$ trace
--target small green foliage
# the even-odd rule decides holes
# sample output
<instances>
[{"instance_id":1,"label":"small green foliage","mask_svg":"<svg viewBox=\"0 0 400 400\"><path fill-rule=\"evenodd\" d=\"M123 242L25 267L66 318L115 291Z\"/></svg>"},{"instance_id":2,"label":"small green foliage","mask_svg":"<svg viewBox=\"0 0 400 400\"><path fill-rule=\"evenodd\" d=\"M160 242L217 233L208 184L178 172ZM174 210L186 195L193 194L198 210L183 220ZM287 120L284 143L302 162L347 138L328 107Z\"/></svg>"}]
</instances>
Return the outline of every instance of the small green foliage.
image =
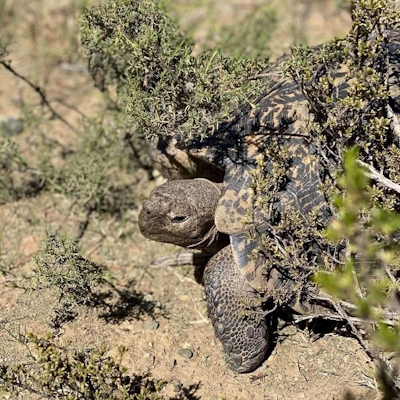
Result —
<instances>
[{"instance_id":1,"label":"small green foliage","mask_svg":"<svg viewBox=\"0 0 400 400\"><path fill-rule=\"evenodd\" d=\"M343 268L337 268L332 272L319 271L314 278L327 292L339 298L357 305L357 312L360 317L375 322L375 329L370 330L371 337L379 348L385 351L400 352L400 322L388 321L383 311L388 309L397 303L397 310L400 306L398 298L399 289L395 277L400 270L394 261L399 257L400 215L396 212L383 209L381 204L376 204L366 171L357 162L359 153L355 148L345 152L345 159L344 172L339 179L340 187L344 194L337 194L334 200L338 213L338 218L332 221L326 232L327 238L333 241L345 241L347 245L347 252Z\"/></svg>"},{"instance_id":2,"label":"small green foliage","mask_svg":"<svg viewBox=\"0 0 400 400\"><path fill-rule=\"evenodd\" d=\"M86 206L90 204L90 207L96 208L96 203L100 202L108 192L109 188L107 184L107 178L108 166L101 154L94 152L88 152L85 148L83 154L79 152L73 154L68 163L65 169L61 170L58 177L61 182L59 185L59 190L68 196L76 198L79 204Z\"/></svg>"},{"instance_id":3,"label":"small green foliage","mask_svg":"<svg viewBox=\"0 0 400 400\"><path fill-rule=\"evenodd\" d=\"M81 305L93 305L95 301L94 290L95 287L105 282L105 268L83 258L80 254L77 245L67 238L59 237L53 234L48 234L40 253L35 258L36 269L35 267L31 281L31 287L35 290L41 290L47 288L57 289L59 300L51 325L57 329L65 322L75 316L73 309Z\"/></svg>"},{"instance_id":4,"label":"small green foliage","mask_svg":"<svg viewBox=\"0 0 400 400\"><path fill-rule=\"evenodd\" d=\"M395 276L400 269L393 262L398 256L399 249L400 215L395 212L383 209L381 205L376 203L365 170L357 163L358 151L353 149L346 152L344 173L339 179L339 184L344 193L336 196L334 201L338 212L338 218L332 221L326 231L327 239L337 242L347 241L347 255L343 269L336 269L333 273L321 272L317 274L316 279L327 291L338 297L358 305L360 315L365 318L378 319L382 318L376 313L376 307L386 308L394 299L397 288L394 282L389 280L386 270L391 270L390 275ZM382 337L384 330L379 329L374 333ZM385 348L388 343L384 341L380 344Z\"/></svg>"},{"instance_id":5,"label":"small green foliage","mask_svg":"<svg viewBox=\"0 0 400 400\"><path fill-rule=\"evenodd\" d=\"M298 82L307 97L313 118L309 122L310 134L315 141L320 153L320 163L324 167L320 174L324 192L332 194L336 178L332 170L334 164L340 171L345 149L354 145L358 146L360 159L373 162L385 176L389 176L395 181L399 181L398 169L393 166L399 163L398 147L393 145L394 138L390 130L390 120L387 114L387 100L390 95L396 97L396 84L393 80L398 74L398 60L389 61L387 32L399 25L400 15L394 9L391 2L366 0L353 2L352 12L353 24L351 31L344 40L337 40L323 45L318 52L303 46L294 49L292 57L285 67L285 72ZM393 210L399 202L393 194L387 191L375 191L376 198ZM343 92L338 97L338 89Z\"/></svg>"},{"instance_id":6,"label":"small green foliage","mask_svg":"<svg viewBox=\"0 0 400 400\"><path fill-rule=\"evenodd\" d=\"M81 350L72 350L58 345L55 338L51 335L40 337L30 332L23 338L25 343L30 349L30 353L32 358L29 362L13 365L0 364L0 393L10 394L15 398L25 398L29 393L44 398L49 398L62 400L88 399L143 400L159 400L163 399L160 392L165 382L153 380L145 376L136 375L130 376L126 374L126 369L121 364L122 358L127 349L119 348L119 358L115 360L108 356L105 348Z\"/></svg>"},{"instance_id":7,"label":"small green foliage","mask_svg":"<svg viewBox=\"0 0 400 400\"><path fill-rule=\"evenodd\" d=\"M60 193L72 199L76 205L89 214L94 211L101 213L106 213L122 215L125 210L135 207L136 193L134 189L134 183L136 178L133 173L140 169L151 170L152 161L149 155L149 148L142 137L140 142L136 141L137 135L132 135L132 126L123 117L119 109L112 112L108 111L106 117L89 119L82 123L81 132L81 139L76 149L66 159L63 168L56 168L44 160L39 165L47 189L53 192Z\"/></svg>"},{"instance_id":8,"label":"small green foliage","mask_svg":"<svg viewBox=\"0 0 400 400\"><path fill-rule=\"evenodd\" d=\"M400 352L400 340L399 342L400 334L400 324L393 326L394 327L389 326L383 322L382 322L377 325L377 329L374 336L376 341L384 351L388 351L393 352L391 351Z\"/></svg>"},{"instance_id":9,"label":"small green foliage","mask_svg":"<svg viewBox=\"0 0 400 400\"><path fill-rule=\"evenodd\" d=\"M0 136L0 204L3 204L11 200L15 200L27 196L33 195L42 189L44 184L40 176L35 168L29 166L20 153L17 144L11 138Z\"/></svg>"},{"instance_id":10,"label":"small green foliage","mask_svg":"<svg viewBox=\"0 0 400 400\"><path fill-rule=\"evenodd\" d=\"M34 284L36 289L38 289L55 286L59 287L68 300L77 304L89 304L92 300L91 295L93 286L97 285L103 281L105 269L85 259L79 254L79 250L75 243L68 239L63 237L59 237L54 234L49 234L39 255L35 257L36 267L34 271Z\"/></svg>"},{"instance_id":11,"label":"small green foliage","mask_svg":"<svg viewBox=\"0 0 400 400\"><path fill-rule=\"evenodd\" d=\"M7 138L1 138L0 146L0 168L3 170L11 170L14 165L13 164L21 161L21 157L19 156L16 144Z\"/></svg>"},{"instance_id":12,"label":"small green foliage","mask_svg":"<svg viewBox=\"0 0 400 400\"><path fill-rule=\"evenodd\" d=\"M388 318L388 309L399 309L398 294L400 217L394 210L400 210L399 195L388 186L380 183L378 179L371 183L365 172L378 171L384 177L400 183L398 138L392 129L388 111L388 98L398 100L398 36L391 31L399 25L400 17L389 2L377 0L353 1L353 27L346 38L328 43L318 48L297 47L284 67L285 75L296 82L304 95L307 112L310 116L307 122L308 129L301 132L309 139L315 152L308 162L316 162L319 178L319 189L326 207L321 209L334 217L325 234L325 222L319 218L321 211L316 206L313 212L304 215L286 209L282 212L274 209L274 201L279 202L279 183L291 178L292 170L284 165L278 156L271 152L266 157L270 164L267 173L255 170L256 177L253 181L256 203L256 213L265 212L267 224L266 233L258 239L268 265L281 270L299 284L292 290L305 289L309 276L319 270L317 280L325 290L334 296L356 305L358 316L372 322L376 329L369 332L379 349L398 351L399 335L398 317ZM356 145L358 150L347 150ZM301 101L297 105L301 114ZM275 142L271 149L279 147ZM274 170L281 171L275 177ZM387 43L392 40L390 50Z\"/></svg>"},{"instance_id":13,"label":"small green foliage","mask_svg":"<svg viewBox=\"0 0 400 400\"><path fill-rule=\"evenodd\" d=\"M18 78L20 78L40 95L42 102L40 108L24 102L21 107L22 116L20 129L32 134L34 138L32 149L26 160L21 155L21 141L14 133L13 137L2 128L4 124L0 120L0 204L30 196L34 196L45 190L56 192L72 198L75 204L86 212L88 216L94 211L122 215L126 209L134 207L135 195L132 190L132 183L136 178L131 174L130 183L126 175L141 168L148 171L152 170L152 161L148 143L127 118L125 113L126 89L125 84L125 97L121 97L120 103L111 99L111 87L108 93L108 104L93 118L83 118L78 128L73 126L55 111L47 99L44 89L37 86L28 79L12 68L10 60L3 60L0 56L0 63ZM70 129L79 134L79 140L67 147L47 135L51 128L48 110L51 118L57 119ZM53 157L57 153L62 155L63 161L57 163ZM1 54L4 58L7 54L5 47ZM78 238L83 235L83 229Z\"/></svg>"},{"instance_id":14,"label":"small green foliage","mask_svg":"<svg viewBox=\"0 0 400 400\"><path fill-rule=\"evenodd\" d=\"M57 332L64 323L75 319L78 314L78 307L82 306L94 308L99 310L99 317L109 322L117 322L123 319L132 318L139 319L145 314L150 315L156 312L162 315L164 311L161 306L156 307L154 301L145 301L143 293L135 291L135 281L129 281L122 287L116 283L108 269L82 257L75 242L65 237L61 237L49 232L38 255L34 258L36 266L30 279L28 288L37 291L48 289L54 290L58 300L51 316L49 325Z\"/></svg>"},{"instance_id":15,"label":"small green foliage","mask_svg":"<svg viewBox=\"0 0 400 400\"><path fill-rule=\"evenodd\" d=\"M399 199L389 188L374 184L373 189L364 190L368 181L363 170L357 164L360 159L397 183L400 179L398 173L399 153L387 113L388 96L396 97L397 84L391 80L397 75L398 61L395 54L388 56L387 35L399 22L399 14L385 1L360 1L353 1L353 26L346 38L327 43L316 49L300 46L294 49L291 57L284 67L284 73L297 82L307 100L308 109L311 115L308 122L309 137L315 147L321 191L327 202L332 199L329 212L339 216L343 225L339 229L330 229L328 241L321 233L322 224L311 216L302 224L298 218L288 222L289 227L299 225L291 234L293 246L288 247L288 236L282 231L282 246L288 255L288 249L295 248L291 259L300 260L304 253L304 243L313 244L312 251L317 247L322 251L323 256L308 261L310 267L315 261L320 267L323 263L328 270L334 271L344 247L351 253L354 241L346 242L349 237L360 238L358 222L361 212L370 222L368 229L373 238L394 230L397 218L389 212L400 206ZM345 265L342 285L338 290L346 293L351 287L350 276L354 261L349 260ZM358 147L357 155L350 153L344 161L346 149L354 145ZM347 178L338 179L341 170L347 165ZM371 202L382 206L362 211ZM379 223L380 232L371 232L371 226ZM391 224L381 224L385 220L392 220ZM377 251L372 244L368 252ZM348 208L341 207L347 201Z\"/></svg>"}]
</instances>

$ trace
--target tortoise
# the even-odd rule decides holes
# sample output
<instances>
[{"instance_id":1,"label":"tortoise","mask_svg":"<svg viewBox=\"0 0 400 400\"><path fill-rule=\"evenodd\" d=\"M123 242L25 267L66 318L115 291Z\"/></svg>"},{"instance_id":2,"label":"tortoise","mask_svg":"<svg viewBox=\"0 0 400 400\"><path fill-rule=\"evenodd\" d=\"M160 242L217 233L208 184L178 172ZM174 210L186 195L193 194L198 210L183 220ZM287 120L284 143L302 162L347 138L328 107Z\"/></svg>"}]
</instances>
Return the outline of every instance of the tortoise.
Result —
<instances>
[{"instance_id":1,"label":"tortoise","mask_svg":"<svg viewBox=\"0 0 400 400\"><path fill-rule=\"evenodd\" d=\"M289 213L295 211L305 225L310 217L317 218L320 224L325 225L333 215L327 195L320 187L322 169L316 146L308 134L308 125L312 118L308 101L299 84L289 77L280 77L278 72L281 65L277 64L265 74L269 81L268 88L262 97L256 102L257 106L247 106L240 108L231 120L221 126L214 135L205 139L177 142L191 154L225 171L223 184L219 185L203 178L171 181L155 189L144 204L139 217L140 229L144 236L154 240L195 248L209 248L215 243L218 250L208 263L204 273L204 281L208 310L216 335L222 343L229 367L238 372L251 372L263 362L268 349L270 330L267 316L274 307L270 303L266 310L262 303L267 299L271 299L270 292L281 291L283 304L296 305L305 311L311 310L306 301L302 302L303 290L296 291L294 286L305 283L301 279L297 282L270 261L269 255L264 252L260 243L265 236L275 237L271 221L284 218ZM254 187L259 169L267 176L274 174L274 165L269 158L274 150L270 144L276 145L286 160L287 173L284 180L278 183L278 195L271 198L266 208ZM399 52L400 44L398 32L389 47L390 68L388 81L391 97L390 101L397 114L400 110ZM350 84L342 79L346 72L339 68L336 72L335 92L337 97L345 96ZM217 231L229 235L229 245L219 250ZM308 243L311 252L318 246L318 242Z\"/></svg>"},{"instance_id":2,"label":"tortoise","mask_svg":"<svg viewBox=\"0 0 400 400\"><path fill-rule=\"evenodd\" d=\"M267 354L270 333L269 321L265 316L261 291L257 291L249 284L236 266L233 254L232 247L219 238L214 221L216 209L223 187L201 177L196 179L176 180L167 182L155 188L151 193L149 198L143 205L139 218L139 225L143 236L156 241L170 243L187 248L204 249L216 253L207 264L204 273L204 282L209 315L212 321L217 337L222 341L226 355L226 360L231 369L241 372L250 372L261 364ZM270 278L269 286L280 283Z\"/></svg>"}]
</instances>

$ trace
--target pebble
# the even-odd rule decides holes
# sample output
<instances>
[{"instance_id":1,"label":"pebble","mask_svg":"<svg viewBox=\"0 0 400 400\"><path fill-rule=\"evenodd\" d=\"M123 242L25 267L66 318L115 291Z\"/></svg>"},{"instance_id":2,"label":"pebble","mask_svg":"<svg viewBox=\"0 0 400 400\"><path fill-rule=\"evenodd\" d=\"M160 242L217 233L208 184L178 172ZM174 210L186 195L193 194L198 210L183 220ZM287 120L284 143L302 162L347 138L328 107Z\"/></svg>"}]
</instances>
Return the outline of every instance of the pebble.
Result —
<instances>
[{"instance_id":1,"label":"pebble","mask_svg":"<svg viewBox=\"0 0 400 400\"><path fill-rule=\"evenodd\" d=\"M160 301L156 301L154 304L154 308L157 309L161 309L161 305Z\"/></svg>"},{"instance_id":2,"label":"pebble","mask_svg":"<svg viewBox=\"0 0 400 400\"><path fill-rule=\"evenodd\" d=\"M24 121L18 118L12 117L6 117L4 118L0 116L0 133L3 133L4 136L13 136L17 135L23 131L24 129Z\"/></svg>"},{"instance_id":3,"label":"pebble","mask_svg":"<svg viewBox=\"0 0 400 400\"><path fill-rule=\"evenodd\" d=\"M150 322L146 322L143 327L146 330L154 330L158 329L159 325L160 324L156 321L148 321Z\"/></svg>"},{"instance_id":4,"label":"pebble","mask_svg":"<svg viewBox=\"0 0 400 400\"><path fill-rule=\"evenodd\" d=\"M152 365L153 363L154 365L155 360L155 356L150 353L146 352L144 354L144 358L146 359L148 363Z\"/></svg>"},{"instance_id":5,"label":"pebble","mask_svg":"<svg viewBox=\"0 0 400 400\"><path fill-rule=\"evenodd\" d=\"M174 392L178 393L178 391L179 393L182 387L182 383L177 379L175 378L171 381L171 385L172 384L174 388Z\"/></svg>"},{"instance_id":6,"label":"pebble","mask_svg":"<svg viewBox=\"0 0 400 400\"><path fill-rule=\"evenodd\" d=\"M150 302L154 301L154 297L150 294L146 294L143 298L144 301Z\"/></svg>"},{"instance_id":7,"label":"pebble","mask_svg":"<svg viewBox=\"0 0 400 400\"><path fill-rule=\"evenodd\" d=\"M189 349L186 348L182 348L178 350L178 354L182 357L188 359L189 359L193 356L193 352Z\"/></svg>"}]
</instances>

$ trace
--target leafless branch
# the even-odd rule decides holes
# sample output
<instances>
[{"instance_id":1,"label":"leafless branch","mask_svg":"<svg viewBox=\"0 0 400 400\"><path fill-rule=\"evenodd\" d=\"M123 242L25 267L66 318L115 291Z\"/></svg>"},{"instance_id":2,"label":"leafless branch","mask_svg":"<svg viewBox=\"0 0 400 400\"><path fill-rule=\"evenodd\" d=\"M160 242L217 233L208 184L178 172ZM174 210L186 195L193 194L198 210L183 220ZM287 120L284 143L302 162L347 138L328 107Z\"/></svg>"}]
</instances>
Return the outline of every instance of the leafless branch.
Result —
<instances>
[{"instance_id":1,"label":"leafless branch","mask_svg":"<svg viewBox=\"0 0 400 400\"><path fill-rule=\"evenodd\" d=\"M33 90L37 92L41 99L42 103L48 108L51 113L53 118L57 118L67 126L73 131L77 134L77 129L73 126L62 116L54 109L47 99L45 93L41 87L34 84L27 78L19 73L12 67L11 68L11 63L0 59L0 64L2 65L15 76L23 81L29 85Z\"/></svg>"},{"instance_id":2,"label":"leafless branch","mask_svg":"<svg viewBox=\"0 0 400 400\"><path fill-rule=\"evenodd\" d=\"M337 314L330 313L324 314L315 313L317 314L305 315L299 315L294 317L295 323L299 323L305 321L309 321L315 319L323 319L333 321L341 321L346 322L343 317ZM376 321L374 320L365 319L354 317L349 316L349 319L355 324L376 324ZM386 319L380 321L389 326L393 326L397 325L397 321Z\"/></svg>"},{"instance_id":3,"label":"leafless branch","mask_svg":"<svg viewBox=\"0 0 400 400\"><path fill-rule=\"evenodd\" d=\"M375 180L385 186L397 192L398 193L400 193L400 185L394 182L387 178L381 173L377 171L374 167L360 160L357 160L359 164L363 166L368 169L369 173L367 173L368 177Z\"/></svg>"}]
</instances>

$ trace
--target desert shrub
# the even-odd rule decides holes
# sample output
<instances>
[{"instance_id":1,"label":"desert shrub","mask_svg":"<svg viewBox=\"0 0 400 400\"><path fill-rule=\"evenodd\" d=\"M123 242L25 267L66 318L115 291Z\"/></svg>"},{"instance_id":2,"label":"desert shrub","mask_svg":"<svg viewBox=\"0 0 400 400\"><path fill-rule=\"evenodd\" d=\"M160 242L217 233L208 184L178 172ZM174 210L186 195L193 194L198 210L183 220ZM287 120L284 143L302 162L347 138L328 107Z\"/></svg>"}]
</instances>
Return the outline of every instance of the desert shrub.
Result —
<instances>
[{"instance_id":1,"label":"desert shrub","mask_svg":"<svg viewBox=\"0 0 400 400\"><path fill-rule=\"evenodd\" d=\"M119 355L116 360L106 355L106 348L79 350L60 346L52 335L41 337L30 333L19 338L29 350L30 360L26 362L13 365L0 364L0 393L7 394L15 399L21 399L30 394L39 398L66 399L85 399L160 400L164 398L160 392L164 385L163 381L157 381L145 376L130 376L126 374L126 369L121 364L122 358L127 349L119 347Z\"/></svg>"},{"instance_id":2,"label":"desert shrub","mask_svg":"<svg viewBox=\"0 0 400 400\"><path fill-rule=\"evenodd\" d=\"M72 241L66 238L60 237L50 233L43 244L40 252L35 258L36 267L33 271L29 286L34 290L55 289L58 297L57 305L53 312L50 325L56 329L69 320L74 319L77 313L76 308L81 305L92 306L96 303L95 288L100 285L106 283L106 269L82 257L76 244Z\"/></svg>"},{"instance_id":3,"label":"desert shrub","mask_svg":"<svg viewBox=\"0 0 400 400\"><path fill-rule=\"evenodd\" d=\"M129 1L115 2L90 10L84 15L82 23L82 41L89 58L89 70L102 87L108 84L116 84L117 90L128 92L128 114L137 124L137 128L150 138L177 132L192 137L194 132L203 135L210 134L218 124L252 93L260 91L260 87L251 80L245 79L266 67L266 61L238 60L225 57L218 51L210 51L192 57L193 43L180 33L178 26L162 9L159 2L142 0L135 2Z\"/></svg>"},{"instance_id":4,"label":"desert shrub","mask_svg":"<svg viewBox=\"0 0 400 400\"><path fill-rule=\"evenodd\" d=\"M106 91L105 104L98 114L90 119L83 116L78 127L73 126L66 121L61 114L57 113L48 99L45 90L15 70L9 57L6 46L2 41L0 45L0 64L29 86L39 95L41 102L38 107L24 102L21 106L23 120L16 120L21 126L22 131L30 131L39 144L32 147L32 155L27 159L20 154L20 140L16 134L8 132L13 121L0 121L0 204L39 194L44 191L57 192L69 197L89 215L93 210L122 215L127 209L135 206L135 191L132 190L134 179L129 180L125 178L139 169L147 170L151 177L152 162L148 143L126 116L124 103L127 96L121 98L119 103L111 97L112 89ZM56 118L63 123L67 129L72 131L80 137L73 145L65 146L53 138L48 138L46 130L52 129L51 120ZM55 160L54 153L58 153L62 156Z\"/></svg>"},{"instance_id":5,"label":"desert shrub","mask_svg":"<svg viewBox=\"0 0 400 400\"><path fill-rule=\"evenodd\" d=\"M89 307L99 312L99 317L109 322L118 322L124 319L139 319L144 315L152 315L155 311L161 316L164 312L162 305L156 308L156 302L144 300L144 294L135 290L135 281L129 281L121 287L108 269L85 258L81 255L76 241L49 232L42 244L40 252L34 259L36 265L23 288L28 290L41 291L47 289L53 290L57 300L50 316L49 325L54 331L59 331L62 325L75 319L79 312L80 307Z\"/></svg>"},{"instance_id":6,"label":"desert shrub","mask_svg":"<svg viewBox=\"0 0 400 400\"><path fill-rule=\"evenodd\" d=\"M400 275L400 267L398 261L400 250L399 242L400 216L398 212L382 207L382 204L374 199L374 190L366 169L358 163L359 152L354 148L345 152L344 163L344 170L339 179L340 192L336 193L333 200L339 216L331 222L326 231L326 238L334 243L345 242L347 250L346 255L342 260L342 265L329 272L320 270L314 278L327 293L346 302L350 302L356 306L353 315L359 317L361 321L370 321L361 325L363 330L367 331L373 345L366 350L371 353L373 358L383 351L394 356L382 355L377 364L376 378L384 399L397 399L399 394L399 379L398 375L400 347L400 322L399 318L400 298L398 279Z\"/></svg>"}]
</instances>

